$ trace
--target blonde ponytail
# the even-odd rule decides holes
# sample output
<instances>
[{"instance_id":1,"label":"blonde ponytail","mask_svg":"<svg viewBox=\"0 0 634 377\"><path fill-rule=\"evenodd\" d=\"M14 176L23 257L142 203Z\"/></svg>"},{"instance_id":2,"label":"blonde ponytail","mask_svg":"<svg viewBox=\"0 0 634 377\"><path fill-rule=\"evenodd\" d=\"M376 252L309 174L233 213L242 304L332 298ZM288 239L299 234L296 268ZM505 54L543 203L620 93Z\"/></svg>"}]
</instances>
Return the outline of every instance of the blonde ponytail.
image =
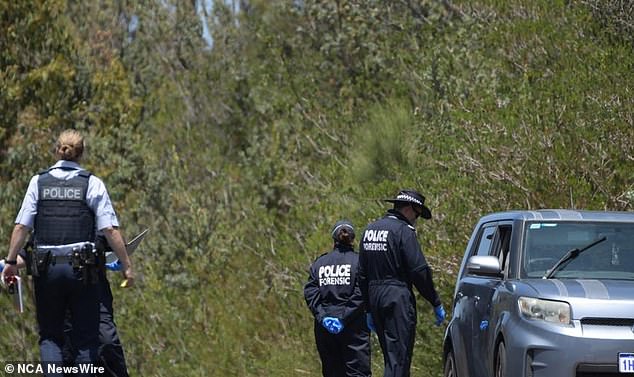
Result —
<instances>
[{"instance_id":1,"label":"blonde ponytail","mask_svg":"<svg viewBox=\"0 0 634 377\"><path fill-rule=\"evenodd\" d=\"M55 147L55 152L58 158L58 159L77 162L83 154L84 148L84 138L78 131L71 129L62 132L58 138Z\"/></svg>"}]
</instances>

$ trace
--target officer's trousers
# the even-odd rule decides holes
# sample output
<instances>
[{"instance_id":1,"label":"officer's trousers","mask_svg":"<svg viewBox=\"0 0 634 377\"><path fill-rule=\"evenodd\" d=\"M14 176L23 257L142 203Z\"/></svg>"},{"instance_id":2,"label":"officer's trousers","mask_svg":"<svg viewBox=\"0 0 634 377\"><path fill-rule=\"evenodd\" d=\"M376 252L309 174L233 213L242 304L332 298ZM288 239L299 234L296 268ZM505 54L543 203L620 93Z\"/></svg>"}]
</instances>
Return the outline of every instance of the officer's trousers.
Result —
<instances>
[{"instance_id":1,"label":"officer's trousers","mask_svg":"<svg viewBox=\"0 0 634 377\"><path fill-rule=\"evenodd\" d=\"M343 330L338 334L331 334L319 323L315 320L315 337L317 348L322 364L322 373L324 377L371 377L369 331L366 325L364 316L360 315L355 319L345 325Z\"/></svg>"},{"instance_id":2,"label":"officer's trousers","mask_svg":"<svg viewBox=\"0 0 634 377\"><path fill-rule=\"evenodd\" d=\"M123 347L119 338L113 314L113 298L110 286L105 274L100 274L99 286L100 302L99 344L98 353L98 365L104 367L105 370L101 377L129 377L126 364ZM68 317L65 325L66 341L64 348L64 363L67 365L72 365L76 352L70 338L72 327Z\"/></svg>"},{"instance_id":3,"label":"officer's trousers","mask_svg":"<svg viewBox=\"0 0 634 377\"><path fill-rule=\"evenodd\" d=\"M42 363L52 363L59 367L63 365L62 349L64 345L64 322L68 311L73 329L71 333L71 339L77 350L74 364L82 363L95 365L99 343L99 297L97 284L85 284L80 279L80 273L76 271L68 264L49 265L48 271L39 276L34 278L37 322L39 326L39 342ZM45 373L46 376L63 376L63 373ZM78 373L77 376L90 376L90 374Z\"/></svg>"},{"instance_id":4,"label":"officer's trousers","mask_svg":"<svg viewBox=\"0 0 634 377\"><path fill-rule=\"evenodd\" d=\"M396 281L370 282L368 293L371 311L380 345L384 356L384 377L409 377L415 336L416 320L417 320L415 303L412 291L402 282Z\"/></svg>"},{"instance_id":5,"label":"officer's trousers","mask_svg":"<svg viewBox=\"0 0 634 377\"><path fill-rule=\"evenodd\" d=\"M103 377L129 377L128 373L124 353L123 347L119 338L113 314L113 297L109 283L105 277L101 281L100 291L101 295L100 310L99 341L100 339L99 356L100 360L106 371Z\"/></svg>"}]
</instances>

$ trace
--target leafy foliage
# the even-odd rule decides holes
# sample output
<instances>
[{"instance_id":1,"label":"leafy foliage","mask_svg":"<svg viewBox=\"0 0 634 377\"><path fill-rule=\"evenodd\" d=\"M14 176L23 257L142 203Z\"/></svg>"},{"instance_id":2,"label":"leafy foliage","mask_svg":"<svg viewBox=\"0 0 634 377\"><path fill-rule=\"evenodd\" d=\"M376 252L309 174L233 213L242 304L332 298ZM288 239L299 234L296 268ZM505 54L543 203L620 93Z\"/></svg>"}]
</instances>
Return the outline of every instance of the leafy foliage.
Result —
<instances>
[{"instance_id":1,"label":"leafy foliage","mask_svg":"<svg viewBox=\"0 0 634 377\"><path fill-rule=\"evenodd\" d=\"M6 241L30 176L51 163L50 148L59 130L74 126L88 135L88 154L83 164L106 182L127 236L149 226L152 232L134 258L140 284L129 291L115 290L116 314L132 375L271 376L320 375L311 319L301 292L310 261L331 247L328 232L334 221L349 217L360 229L387 209L380 199L392 196L399 188L417 188L427 196L435 218L419 225L420 240L446 307L450 306L458 264L475 220L484 213L505 209L550 207L631 210L634 204L634 75L630 8L622 1L463 1L407 0L395 1L241 1L240 12L216 2L211 12L202 12L198 2L157 1L126 2L116 1L84 2L44 1L0 3L0 213L6 220L0 232ZM419 321L412 374L440 377L442 330L433 327L430 305L419 299ZM8 360L35 360L38 353L32 302L19 322L11 313L6 299L1 301L3 321L14 325L2 341ZM373 337L373 373L381 375L382 359L378 344ZM213 48L202 39L201 16L210 26Z\"/></svg>"}]
</instances>

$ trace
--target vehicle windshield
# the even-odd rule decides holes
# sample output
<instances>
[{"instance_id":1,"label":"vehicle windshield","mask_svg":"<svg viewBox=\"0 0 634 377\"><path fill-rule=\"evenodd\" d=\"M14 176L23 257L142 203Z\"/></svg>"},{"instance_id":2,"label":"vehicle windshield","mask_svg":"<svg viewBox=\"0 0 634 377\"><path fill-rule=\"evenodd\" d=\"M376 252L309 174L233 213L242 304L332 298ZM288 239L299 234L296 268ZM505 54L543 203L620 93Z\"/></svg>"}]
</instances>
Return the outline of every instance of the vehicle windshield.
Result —
<instances>
[{"instance_id":1,"label":"vehicle windshield","mask_svg":"<svg viewBox=\"0 0 634 377\"><path fill-rule=\"evenodd\" d=\"M605 241L594 246L581 254L564 267L557 271L553 277L560 279L609 279L634 280L634 223L578 222L565 222L550 221L546 222L532 222L527 224L522 259L522 278L541 278L547 270L551 269L564 254L575 248L581 248L602 237L606 237Z\"/></svg>"}]
</instances>

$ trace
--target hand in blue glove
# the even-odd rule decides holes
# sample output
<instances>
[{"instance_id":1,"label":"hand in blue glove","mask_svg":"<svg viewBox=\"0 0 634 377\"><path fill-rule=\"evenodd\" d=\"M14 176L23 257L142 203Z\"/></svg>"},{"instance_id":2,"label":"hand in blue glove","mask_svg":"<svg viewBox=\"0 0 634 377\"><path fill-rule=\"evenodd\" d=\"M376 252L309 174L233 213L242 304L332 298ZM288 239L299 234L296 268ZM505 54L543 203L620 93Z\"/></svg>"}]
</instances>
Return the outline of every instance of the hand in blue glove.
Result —
<instances>
[{"instance_id":1,"label":"hand in blue glove","mask_svg":"<svg viewBox=\"0 0 634 377\"><path fill-rule=\"evenodd\" d=\"M106 269L107 269L111 271L121 271L122 265L122 263L118 260L115 261L110 263L106 263L105 265Z\"/></svg>"},{"instance_id":2,"label":"hand in blue glove","mask_svg":"<svg viewBox=\"0 0 634 377\"><path fill-rule=\"evenodd\" d=\"M343 329L343 325L340 319L339 318L331 317L325 317L322 321L322 326L324 326L329 333L334 334L338 334Z\"/></svg>"},{"instance_id":3,"label":"hand in blue glove","mask_svg":"<svg viewBox=\"0 0 634 377\"><path fill-rule=\"evenodd\" d=\"M441 303L441 305L434 307L434 311L436 318L435 324L436 326L440 326L446 318L446 313Z\"/></svg>"},{"instance_id":4,"label":"hand in blue glove","mask_svg":"<svg viewBox=\"0 0 634 377\"><path fill-rule=\"evenodd\" d=\"M374 323L371 313L367 313L366 316L366 323L369 330L375 332L376 334L376 329Z\"/></svg>"}]
</instances>

